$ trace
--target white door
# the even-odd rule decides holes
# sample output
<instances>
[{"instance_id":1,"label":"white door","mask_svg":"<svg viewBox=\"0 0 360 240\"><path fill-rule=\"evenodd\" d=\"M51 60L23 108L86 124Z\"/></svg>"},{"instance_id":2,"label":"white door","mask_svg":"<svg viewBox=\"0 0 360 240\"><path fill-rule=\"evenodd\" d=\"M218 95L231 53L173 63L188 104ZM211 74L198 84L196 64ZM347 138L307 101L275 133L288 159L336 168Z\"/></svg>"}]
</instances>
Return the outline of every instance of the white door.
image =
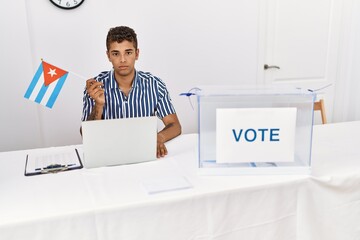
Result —
<instances>
[{"instance_id":1,"label":"white door","mask_svg":"<svg viewBox=\"0 0 360 240\"><path fill-rule=\"evenodd\" d=\"M333 103L334 83L336 74L341 16L341 0L264 0L261 11L260 28L258 83L263 84L267 84L297 87L314 90L325 87L324 89L317 91L319 99L324 97L328 120L331 121L331 116ZM315 122L319 122L320 116L315 115Z\"/></svg>"}]
</instances>

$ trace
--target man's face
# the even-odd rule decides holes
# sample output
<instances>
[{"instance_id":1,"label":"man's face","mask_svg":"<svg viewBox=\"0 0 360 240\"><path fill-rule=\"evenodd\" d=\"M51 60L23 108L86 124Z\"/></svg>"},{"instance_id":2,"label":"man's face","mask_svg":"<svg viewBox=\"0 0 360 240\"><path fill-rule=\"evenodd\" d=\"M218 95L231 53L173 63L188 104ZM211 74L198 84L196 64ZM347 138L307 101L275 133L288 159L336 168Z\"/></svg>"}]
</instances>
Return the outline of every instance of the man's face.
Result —
<instances>
[{"instance_id":1,"label":"man's face","mask_svg":"<svg viewBox=\"0 0 360 240\"><path fill-rule=\"evenodd\" d=\"M112 42L108 51L107 50L107 55L109 60L112 64L116 75L117 75L121 77L125 77L133 74L134 72L134 68L135 62L138 58L139 54L139 49L135 50L133 43L125 40L120 43L116 42Z\"/></svg>"}]
</instances>

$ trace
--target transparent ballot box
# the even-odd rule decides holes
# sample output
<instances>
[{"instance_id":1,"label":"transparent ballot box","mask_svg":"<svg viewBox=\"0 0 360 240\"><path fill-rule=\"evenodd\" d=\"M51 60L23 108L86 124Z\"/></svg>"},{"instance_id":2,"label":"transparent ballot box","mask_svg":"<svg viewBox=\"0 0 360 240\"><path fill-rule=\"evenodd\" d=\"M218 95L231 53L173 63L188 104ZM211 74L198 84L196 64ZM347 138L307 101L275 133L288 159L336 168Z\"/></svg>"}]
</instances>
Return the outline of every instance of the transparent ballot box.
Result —
<instances>
[{"instance_id":1,"label":"transparent ballot box","mask_svg":"<svg viewBox=\"0 0 360 240\"><path fill-rule=\"evenodd\" d=\"M316 94L310 91L300 89L253 87L230 87L208 86L197 88L196 93L198 104L199 153L198 159L199 173L205 175L230 175L253 174L309 174L311 167L311 152L313 117L313 107Z\"/></svg>"}]
</instances>

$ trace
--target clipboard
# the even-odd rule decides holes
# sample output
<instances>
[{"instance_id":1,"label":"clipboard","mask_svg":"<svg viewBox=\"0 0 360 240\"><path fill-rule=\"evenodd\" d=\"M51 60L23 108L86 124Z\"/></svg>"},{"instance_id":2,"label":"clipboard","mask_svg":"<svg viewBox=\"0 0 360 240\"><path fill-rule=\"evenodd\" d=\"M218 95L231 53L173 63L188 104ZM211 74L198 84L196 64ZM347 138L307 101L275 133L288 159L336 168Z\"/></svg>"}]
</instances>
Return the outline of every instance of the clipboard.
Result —
<instances>
[{"instance_id":1,"label":"clipboard","mask_svg":"<svg viewBox=\"0 0 360 240\"><path fill-rule=\"evenodd\" d=\"M75 147L57 147L55 148L41 149L37 149L27 154L26 159L24 175L27 176L31 176L52 173L56 173L66 171L79 169L84 168L78 151Z\"/></svg>"}]
</instances>

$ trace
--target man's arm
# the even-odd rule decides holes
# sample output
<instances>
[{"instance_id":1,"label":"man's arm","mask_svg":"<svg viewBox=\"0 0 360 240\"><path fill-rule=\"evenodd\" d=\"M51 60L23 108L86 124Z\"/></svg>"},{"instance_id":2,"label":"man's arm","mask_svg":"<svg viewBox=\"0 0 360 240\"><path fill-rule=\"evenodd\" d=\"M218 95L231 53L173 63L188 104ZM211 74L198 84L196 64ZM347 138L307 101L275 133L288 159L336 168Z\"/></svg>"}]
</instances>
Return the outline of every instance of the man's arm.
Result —
<instances>
[{"instance_id":1,"label":"man's arm","mask_svg":"<svg viewBox=\"0 0 360 240\"><path fill-rule=\"evenodd\" d=\"M103 84L99 82L98 82L94 79L88 79L86 83L86 90L88 94L95 102L95 104L92 111L87 119L88 120L100 120L102 117L103 109L104 103L105 105L104 89L102 88Z\"/></svg>"},{"instance_id":2,"label":"man's arm","mask_svg":"<svg viewBox=\"0 0 360 240\"><path fill-rule=\"evenodd\" d=\"M176 114L171 114L166 116L162 119L162 120L165 126L157 135L157 157L163 157L167 154L167 150L165 145L164 143L172 139L181 134L181 126Z\"/></svg>"},{"instance_id":3,"label":"man's arm","mask_svg":"<svg viewBox=\"0 0 360 240\"><path fill-rule=\"evenodd\" d=\"M105 102L104 89L102 88L103 84L99 82L98 82L94 79L88 79L86 83L86 91L90 98L94 100L96 102L95 103L92 110L90 114L87 118L86 121L91 120L100 120L102 119L103 109ZM80 126L80 133L82 136L82 129Z\"/></svg>"},{"instance_id":4,"label":"man's arm","mask_svg":"<svg viewBox=\"0 0 360 240\"><path fill-rule=\"evenodd\" d=\"M94 107L91 113L87 119L87 121L90 120L101 120L102 118L103 109L103 105L99 105L95 103Z\"/></svg>"}]
</instances>

